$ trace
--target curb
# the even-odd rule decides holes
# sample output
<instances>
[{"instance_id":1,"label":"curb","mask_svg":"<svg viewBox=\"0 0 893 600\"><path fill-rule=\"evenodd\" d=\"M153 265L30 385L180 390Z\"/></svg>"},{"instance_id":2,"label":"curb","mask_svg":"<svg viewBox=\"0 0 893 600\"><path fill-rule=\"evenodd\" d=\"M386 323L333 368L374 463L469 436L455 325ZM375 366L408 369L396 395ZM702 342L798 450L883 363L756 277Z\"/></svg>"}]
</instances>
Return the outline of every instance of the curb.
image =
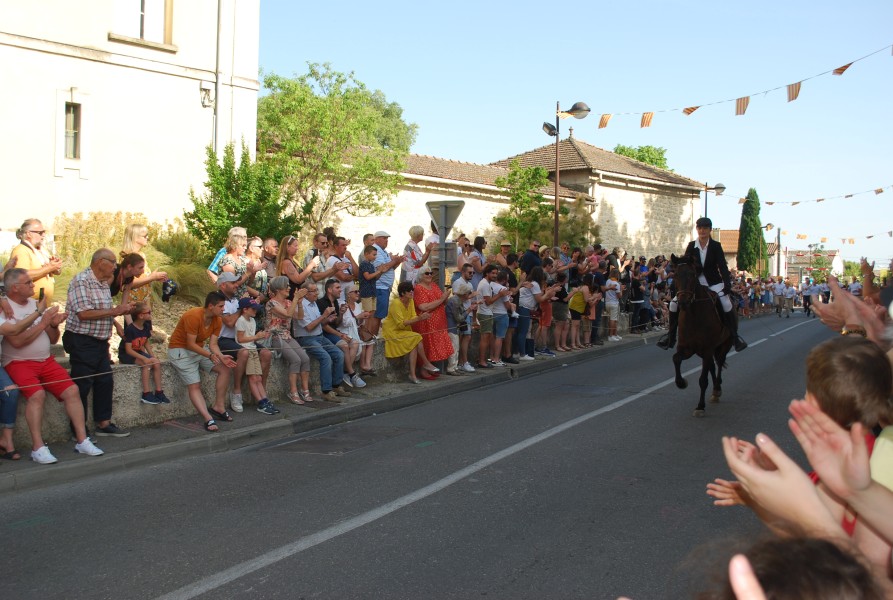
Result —
<instances>
[{"instance_id":1,"label":"curb","mask_svg":"<svg viewBox=\"0 0 893 600\"><path fill-rule=\"evenodd\" d=\"M598 356L615 354L617 350L648 344L648 338L658 337L664 332L654 332L643 335L627 336L623 341L531 363L496 369L492 372L439 380L442 384L431 388L297 416L200 437L184 439L87 459L47 466L37 466L0 474L0 494L23 491L81 480L87 477L156 464L193 456L207 455L241 448L261 443L277 441L288 437L407 407L500 383L541 374L548 371L587 361Z\"/></svg>"}]
</instances>

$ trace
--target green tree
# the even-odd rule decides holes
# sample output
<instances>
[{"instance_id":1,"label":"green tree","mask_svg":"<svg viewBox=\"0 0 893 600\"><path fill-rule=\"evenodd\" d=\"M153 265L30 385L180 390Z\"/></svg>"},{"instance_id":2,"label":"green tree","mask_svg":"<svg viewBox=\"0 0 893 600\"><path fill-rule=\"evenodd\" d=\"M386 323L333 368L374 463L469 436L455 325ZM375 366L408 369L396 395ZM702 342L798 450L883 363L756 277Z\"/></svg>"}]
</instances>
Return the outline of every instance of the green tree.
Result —
<instances>
[{"instance_id":1,"label":"green tree","mask_svg":"<svg viewBox=\"0 0 893 600\"><path fill-rule=\"evenodd\" d=\"M332 70L330 65L310 63L307 74L293 79L271 74L264 76L264 86L271 92L258 103L258 152L284 172L286 188L299 204L299 214L306 216L308 225L316 232L334 223L339 213L364 216L389 212L392 207L390 199L397 192L405 159L416 135L417 125L405 123L400 105L388 101L382 92L369 90L351 74L345 74Z\"/></svg>"},{"instance_id":2,"label":"green tree","mask_svg":"<svg viewBox=\"0 0 893 600\"><path fill-rule=\"evenodd\" d=\"M553 215L553 204L546 201L541 191L548 183L548 171L542 167L521 167L516 159L511 163L508 175L504 177L498 177L495 181L496 186L507 191L510 199L509 206L493 217L493 223L505 233L516 248L527 244L538 235L542 228L542 222Z\"/></svg>"},{"instance_id":3,"label":"green tree","mask_svg":"<svg viewBox=\"0 0 893 600\"><path fill-rule=\"evenodd\" d=\"M581 248L599 241L599 229L592 218L590 204L580 195L569 207L562 205L559 216L559 226L561 242L566 242L572 247L581 247ZM539 235L550 240L554 225L554 217L550 217L545 228Z\"/></svg>"},{"instance_id":4,"label":"green tree","mask_svg":"<svg viewBox=\"0 0 893 600\"><path fill-rule=\"evenodd\" d=\"M666 157L666 149L649 145L634 147L617 144L613 150L614 153L629 157L644 163L652 165L663 169L672 171L668 165Z\"/></svg>"},{"instance_id":5,"label":"green tree","mask_svg":"<svg viewBox=\"0 0 893 600\"><path fill-rule=\"evenodd\" d=\"M283 174L274 164L262 161L252 162L248 147L243 143L238 167L235 158L234 144L228 143L224 149L222 161L218 161L212 146L207 146L205 163L208 180L204 183L205 191L200 197L190 188L189 196L194 209L184 213L184 220L187 230L199 239L210 249L217 249L225 243L229 229L236 225L244 226L252 236L280 238L299 229L306 219L305 215L295 212L290 196L283 190Z\"/></svg>"},{"instance_id":6,"label":"green tree","mask_svg":"<svg viewBox=\"0 0 893 600\"><path fill-rule=\"evenodd\" d=\"M844 270L843 274L845 277L852 278L861 279L861 266L858 261L854 261L844 260Z\"/></svg>"},{"instance_id":7,"label":"green tree","mask_svg":"<svg viewBox=\"0 0 893 600\"><path fill-rule=\"evenodd\" d=\"M811 268L810 275L817 281L824 281L831 273L832 263L823 244L811 245L810 268Z\"/></svg>"},{"instance_id":8,"label":"green tree","mask_svg":"<svg viewBox=\"0 0 893 600\"><path fill-rule=\"evenodd\" d=\"M750 188L743 206L739 228L739 240L737 252L737 265L739 270L745 270L752 273L756 272L761 277L765 277L768 273L768 250L763 234L762 225L760 219L760 202L757 192L754 188Z\"/></svg>"}]
</instances>

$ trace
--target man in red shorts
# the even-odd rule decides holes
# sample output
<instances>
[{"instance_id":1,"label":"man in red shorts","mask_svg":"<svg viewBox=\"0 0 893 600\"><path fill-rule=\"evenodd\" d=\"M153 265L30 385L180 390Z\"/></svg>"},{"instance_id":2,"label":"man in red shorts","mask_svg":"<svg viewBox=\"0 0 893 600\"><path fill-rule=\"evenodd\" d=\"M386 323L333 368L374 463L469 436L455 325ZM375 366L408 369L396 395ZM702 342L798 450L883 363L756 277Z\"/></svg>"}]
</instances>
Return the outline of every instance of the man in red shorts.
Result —
<instances>
[{"instance_id":1,"label":"man in red shorts","mask_svg":"<svg viewBox=\"0 0 893 600\"><path fill-rule=\"evenodd\" d=\"M47 319L40 318L21 334L4 337L2 344L2 364L27 401L25 415L32 438L31 459L41 464L50 464L58 462L44 442L41 433L46 392L50 392L61 402L73 426L77 442L74 451L92 456L102 455L103 451L96 447L86 435L84 411L78 390L68 373L57 363L51 353L50 346L60 338L59 325L66 320L66 313L58 313ZM4 275L4 284L15 319L21 319L38 310L37 300L32 299L34 284L26 269L13 268Z\"/></svg>"}]
</instances>

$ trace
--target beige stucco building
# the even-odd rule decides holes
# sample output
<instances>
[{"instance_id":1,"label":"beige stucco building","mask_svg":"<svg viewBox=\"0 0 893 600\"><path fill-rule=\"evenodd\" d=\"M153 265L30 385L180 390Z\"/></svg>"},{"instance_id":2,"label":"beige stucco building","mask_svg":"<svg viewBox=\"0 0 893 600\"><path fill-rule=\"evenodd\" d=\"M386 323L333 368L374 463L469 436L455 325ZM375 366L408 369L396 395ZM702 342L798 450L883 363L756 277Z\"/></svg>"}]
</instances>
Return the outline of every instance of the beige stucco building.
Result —
<instances>
[{"instance_id":1,"label":"beige stucco building","mask_svg":"<svg viewBox=\"0 0 893 600\"><path fill-rule=\"evenodd\" d=\"M0 195L3 205L0 227L6 232L19 226L24 218L39 217L48 224L61 212L138 211L159 222L178 216L189 206L188 193L190 186L200 189L205 179L205 146L215 143L221 151L226 142L243 140L254 150L258 88L259 0L0 0L0 121L5 142L0 147L0 162L6 175L0 179Z\"/></svg>"}]
</instances>

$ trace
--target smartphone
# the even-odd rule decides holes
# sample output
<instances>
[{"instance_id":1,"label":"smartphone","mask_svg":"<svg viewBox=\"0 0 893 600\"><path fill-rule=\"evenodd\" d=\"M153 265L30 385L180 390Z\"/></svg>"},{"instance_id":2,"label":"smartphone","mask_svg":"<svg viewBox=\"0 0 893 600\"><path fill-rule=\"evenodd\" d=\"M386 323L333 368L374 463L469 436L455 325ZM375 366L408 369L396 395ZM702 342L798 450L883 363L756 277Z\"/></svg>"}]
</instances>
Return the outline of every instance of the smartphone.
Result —
<instances>
[{"instance_id":1,"label":"smartphone","mask_svg":"<svg viewBox=\"0 0 893 600\"><path fill-rule=\"evenodd\" d=\"M41 301L44 299L45 291L44 287L39 290L39 293L38 300Z\"/></svg>"}]
</instances>

